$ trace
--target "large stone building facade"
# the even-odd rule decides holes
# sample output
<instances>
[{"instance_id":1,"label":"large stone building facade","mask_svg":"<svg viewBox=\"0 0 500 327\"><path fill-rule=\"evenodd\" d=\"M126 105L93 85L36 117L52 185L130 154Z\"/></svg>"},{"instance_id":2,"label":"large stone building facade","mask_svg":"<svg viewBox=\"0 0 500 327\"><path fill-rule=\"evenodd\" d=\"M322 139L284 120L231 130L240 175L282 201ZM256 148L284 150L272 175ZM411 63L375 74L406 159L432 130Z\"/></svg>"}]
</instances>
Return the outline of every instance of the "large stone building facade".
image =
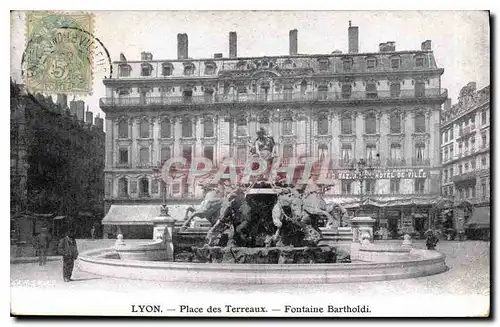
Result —
<instances>
[{"instance_id":1,"label":"large stone building facade","mask_svg":"<svg viewBox=\"0 0 500 327\"><path fill-rule=\"evenodd\" d=\"M307 55L298 53L297 30L290 31L290 55L262 57L237 57L237 33L229 33L229 57L218 54L206 59L191 59L188 55L188 38L186 34L178 34L178 59L154 61L151 53L143 52L139 61L129 61L122 54L119 62L113 62L113 75L104 81L107 94L100 102L101 109L106 113L106 148L105 199L108 209L114 206L138 204L159 204L165 199L170 203L199 203L204 193L196 181L165 185L156 173L165 161L174 156L185 157L189 163L194 157L207 157L217 166L226 158L233 158L238 166L243 166L249 155L249 142L254 140L257 130L264 128L276 141L278 154L284 162L310 157L318 161L329 160L335 180L324 196L330 201L336 201L361 214L368 214L377 219L377 227L384 227L396 235L405 225L422 231L430 223L431 203L440 193L440 109L447 96L446 90L441 87L441 76L445 70L437 66L429 40L422 42L420 50L397 51L395 42L380 43L378 52L358 53L358 27L349 26L349 50L347 54L337 50L330 54ZM359 159L364 159L371 173L361 180L353 173Z\"/></svg>"},{"instance_id":2,"label":"large stone building facade","mask_svg":"<svg viewBox=\"0 0 500 327\"><path fill-rule=\"evenodd\" d=\"M447 102L442 114L441 135L442 183L442 195L451 198L456 206L464 202L470 203L475 208L473 212L475 223L489 226L490 200L490 92L489 85L476 91L476 82L471 82L462 88L457 103L451 106L451 101Z\"/></svg>"},{"instance_id":3,"label":"large stone building facade","mask_svg":"<svg viewBox=\"0 0 500 327\"><path fill-rule=\"evenodd\" d=\"M84 101L79 102L83 116L71 111L65 95L59 95L55 104L51 97L26 92L24 85L11 82L10 148L11 198L11 243L30 246L32 237L43 228L48 228L54 238L62 236L63 229L71 227L78 237L88 237L93 223L98 228L103 216L105 135L103 129L104 120L98 116L94 118L91 111L84 112ZM77 101L70 101L70 107L74 107Z\"/></svg>"}]
</instances>

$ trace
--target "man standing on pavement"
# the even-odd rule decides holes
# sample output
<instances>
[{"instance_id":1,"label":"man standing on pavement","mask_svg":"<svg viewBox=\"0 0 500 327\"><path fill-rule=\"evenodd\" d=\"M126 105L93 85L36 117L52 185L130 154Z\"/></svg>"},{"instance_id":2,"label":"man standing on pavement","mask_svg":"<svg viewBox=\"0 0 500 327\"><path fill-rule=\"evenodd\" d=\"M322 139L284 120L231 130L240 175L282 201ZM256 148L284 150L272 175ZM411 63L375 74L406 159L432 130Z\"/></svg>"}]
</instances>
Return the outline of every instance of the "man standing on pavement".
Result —
<instances>
[{"instance_id":1,"label":"man standing on pavement","mask_svg":"<svg viewBox=\"0 0 500 327\"><path fill-rule=\"evenodd\" d=\"M91 231L90 231L91 233L91 237L93 241L95 238L95 226L92 226Z\"/></svg>"},{"instance_id":2,"label":"man standing on pavement","mask_svg":"<svg viewBox=\"0 0 500 327\"><path fill-rule=\"evenodd\" d=\"M40 233L37 237L39 261L39 265L42 266L46 265L48 251L50 246L51 238L48 232L47 228L42 228Z\"/></svg>"},{"instance_id":3,"label":"man standing on pavement","mask_svg":"<svg viewBox=\"0 0 500 327\"><path fill-rule=\"evenodd\" d=\"M78 256L78 251L76 242L68 230L65 233L65 237L61 239L58 245L58 251L63 257L63 277L65 282L71 281L71 276L73 271L74 263Z\"/></svg>"}]
</instances>

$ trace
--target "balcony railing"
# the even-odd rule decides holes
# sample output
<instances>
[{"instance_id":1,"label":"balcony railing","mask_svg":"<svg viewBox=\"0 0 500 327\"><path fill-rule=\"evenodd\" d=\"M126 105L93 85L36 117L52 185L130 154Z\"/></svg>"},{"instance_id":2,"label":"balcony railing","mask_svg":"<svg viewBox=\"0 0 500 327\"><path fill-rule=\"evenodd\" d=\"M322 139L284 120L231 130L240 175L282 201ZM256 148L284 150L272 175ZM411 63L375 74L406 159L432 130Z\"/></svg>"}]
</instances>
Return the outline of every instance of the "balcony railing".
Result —
<instances>
[{"instance_id":1,"label":"balcony railing","mask_svg":"<svg viewBox=\"0 0 500 327\"><path fill-rule=\"evenodd\" d=\"M469 172L463 173L452 177L453 182L455 183L459 183L468 181L472 181L476 179L477 172L475 171L471 171Z\"/></svg>"},{"instance_id":2,"label":"balcony railing","mask_svg":"<svg viewBox=\"0 0 500 327\"><path fill-rule=\"evenodd\" d=\"M297 102L320 101L339 101L362 100L393 99L431 98L442 97L446 97L448 92L444 89L427 89L425 94L418 94L413 90L403 90L397 95L388 91L379 91L375 93L371 92L360 91L352 92L348 94L340 92L314 92L300 93L302 92L286 93L256 94L222 95L206 96L207 95L195 96L175 96L153 97L123 97L122 98L112 97L100 98L100 106L130 106L153 105L183 105L202 104L225 103L244 103L248 102L255 103L278 102Z\"/></svg>"},{"instance_id":3,"label":"balcony railing","mask_svg":"<svg viewBox=\"0 0 500 327\"><path fill-rule=\"evenodd\" d=\"M406 164L406 160L404 159L387 159L386 164L387 167L392 167L405 166Z\"/></svg>"},{"instance_id":4,"label":"balcony railing","mask_svg":"<svg viewBox=\"0 0 500 327\"><path fill-rule=\"evenodd\" d=\"M412 158L412 166L430 166L430 159L428 158L424 159L416 158Z\"/></svg>"}]
</instances>

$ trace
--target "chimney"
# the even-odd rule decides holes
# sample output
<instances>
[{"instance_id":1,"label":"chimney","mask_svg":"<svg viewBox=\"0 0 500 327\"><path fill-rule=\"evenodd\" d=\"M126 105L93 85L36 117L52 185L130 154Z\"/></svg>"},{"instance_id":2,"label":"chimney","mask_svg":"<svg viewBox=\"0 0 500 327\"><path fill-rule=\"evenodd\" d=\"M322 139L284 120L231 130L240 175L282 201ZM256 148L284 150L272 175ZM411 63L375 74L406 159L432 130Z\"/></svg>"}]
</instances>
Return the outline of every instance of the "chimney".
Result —
<instances>
[{"instance_id":1,"label":"chimney","mask_svg":"<svg viewBox=\"0 0 500 327\"><path fill-rule=\"evenodd\" d=\"M104 120L103 118L100 118L100 114L98 114L95 118L95 126L100 129L98 130L103 130Z\"/></svg>"},{"instance_id":2,"label":"chimney","mask_svg":"<svg viewBox=\"0 0 500 327\"><path fill-rule=\"evenodd\" d=\"M298 33L297 29L294 29L289 31L289 53L292 57L292 55L297 55L298 53Z\"/></svg>"},{"instance_id":3,"label":"chimney","mask_svg":"<svg viewBox=\"0 0 500 327\"><path fill-rule=\"evenodd\" d=\"M421 50L424 51L431 51L432 49L432 47L431 40L427 40L423 42L422 42L421 46Z\"/></svg>"},{"instance_id":4,"label":"chimney","mask_svg":"<svg viewBox=\"0 0 500 327\"><path fill-rule=\"evenodd\" d=\"M237 56L237 36L236 32L232 31L233 32L229 32L229 58L236 58Z\"/></svg>"},{"instance_id":5,"label":"chimney","mask_svg":"<svg viewBox=\"0 0 500 327\"><path fill-rule=\"evenodd\" d=\"M223 58L223 54L221 53L214 53L214 58L217 59Z\"/></svg>"},{"instance_id":6,"label":"chimney","mask_svg":"<svg viewBox=\"0 0 500 327\"><path fill-rule=\"evenodd\" d=\"M185 33L180 33L178 34L177 35L177 45L178 59L188 59L188 35Z\"/></svg>"},{"instance_id":7,"label":"chimney","mask_svg":"<svg viewBox=\"0 0 500 327\"><path fill-rule=\"evenodd\" d=\"M451 98L447 98L445 102L443 107L443 111L447 111L451 109Z\"/></svg>"},{"instance_id":8,"label":"chimney","mask_svg":"<svg viewBox=\"0 0 500 327\"><path fill-rule=\"evenodd\" d=\"M149 52L143 52L145 51L141 52L141 59L142 61L146 61L153 60L153 55Z\"/></svg>"},{"instance_id":9,"label":"chimney","mask_svg":"<svg viewBox=\"0 0 500 327\"><path fill-rule=\"evenodd\" d=\"M348 36L348 53L358 53L359 49L359 30L357 26L351 26L351 21L349 21Z\"/></svg>"},{"instance_id":10,"label":"chimney","mask_svg":"<svg viewBox=\"0 0 500 327\"><path fill-rule=\"evenodd\" d=\"M396 51L396 46L394 41L387 41L387 42L379 44L379 52L392 52Z\"/></svg>"},{"instance_id":11,"label":"chimney","mask_svg":"<svg viewBox=\"0 0 500 327\"><path fill-rule=\"evenodd\" d=\"M68 108L67 94L57 94L57 104L60 108L65 109L63 108Z\"/></svg>"},{"instance_id":12,"label":"chimney","mask_svg":"<svg viewBox=\"0 0 500 327\"><path fill-rule=\"evenodd\" d=\"M87 106L87 110L85 114L85 121L89 124L93 124L93 112L89 111L89 106Z\"/></svg>"}]
</instances>

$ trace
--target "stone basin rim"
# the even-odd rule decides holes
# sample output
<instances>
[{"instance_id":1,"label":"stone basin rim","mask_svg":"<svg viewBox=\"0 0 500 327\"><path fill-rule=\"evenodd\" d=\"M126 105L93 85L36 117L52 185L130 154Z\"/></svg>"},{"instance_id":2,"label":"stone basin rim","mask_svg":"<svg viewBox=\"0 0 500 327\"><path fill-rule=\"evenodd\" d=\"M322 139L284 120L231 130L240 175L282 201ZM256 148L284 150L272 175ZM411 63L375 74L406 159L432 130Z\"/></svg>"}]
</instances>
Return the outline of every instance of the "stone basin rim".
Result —
<instances>
[{"instance_id":1,"label":"stone basin rim","mask_svg":"<svg viewBox=\"0 0 500 327\"><path fill-rule=\"evenodd\" d=\"M326 263L310 264L264 264L204 263L157 261L140 261L113 259L103 256L116 253L112 247L84 252L76 262L80 270L100 276L138 280L148 280L172 283L213 284L261 285L266 284L326 284L379 281L422 277L442 273L448 270L445 261L445 256L437 251L414 249L413 253L418 255L418 259L383 262Z\"/></svg>"},{"instance_id":2,"label":"stone basin rim","mask_svg":"<svg viewBox=\"0 0 500 327\"><path fill-rule=\"evenodd\" d=\"M127 260L104 258L103 255L118 253L114 248L104 248L102 249L86 251L79 256L78 260L117 266L137 267L146 268L176 268L183 269L193 267L203 267L207 270L209 269L216 270L219 268L224 270L229 268L234 269L243 270L243 268L256 268L277 270L286 269L284 270L296 269L294 270L307 269L315 270L318 268L344 268L346 269L379 266L380 267L389 267L402 264L406 265L428 263L437 263L445 260L445 255L437 251L417 249L413 249L409 252L416 254L425 252L432 255L431 257L421 258L414 260L396 260L389 262L380 262L360 261L348 263L325 263L303 264L290 263L288 264L259 264L237 263L210 263L184 262L176 261L172 262L166 261L151 261ZM92 254L99 254L98 256Z\"/></svg>"}]
</instances>

